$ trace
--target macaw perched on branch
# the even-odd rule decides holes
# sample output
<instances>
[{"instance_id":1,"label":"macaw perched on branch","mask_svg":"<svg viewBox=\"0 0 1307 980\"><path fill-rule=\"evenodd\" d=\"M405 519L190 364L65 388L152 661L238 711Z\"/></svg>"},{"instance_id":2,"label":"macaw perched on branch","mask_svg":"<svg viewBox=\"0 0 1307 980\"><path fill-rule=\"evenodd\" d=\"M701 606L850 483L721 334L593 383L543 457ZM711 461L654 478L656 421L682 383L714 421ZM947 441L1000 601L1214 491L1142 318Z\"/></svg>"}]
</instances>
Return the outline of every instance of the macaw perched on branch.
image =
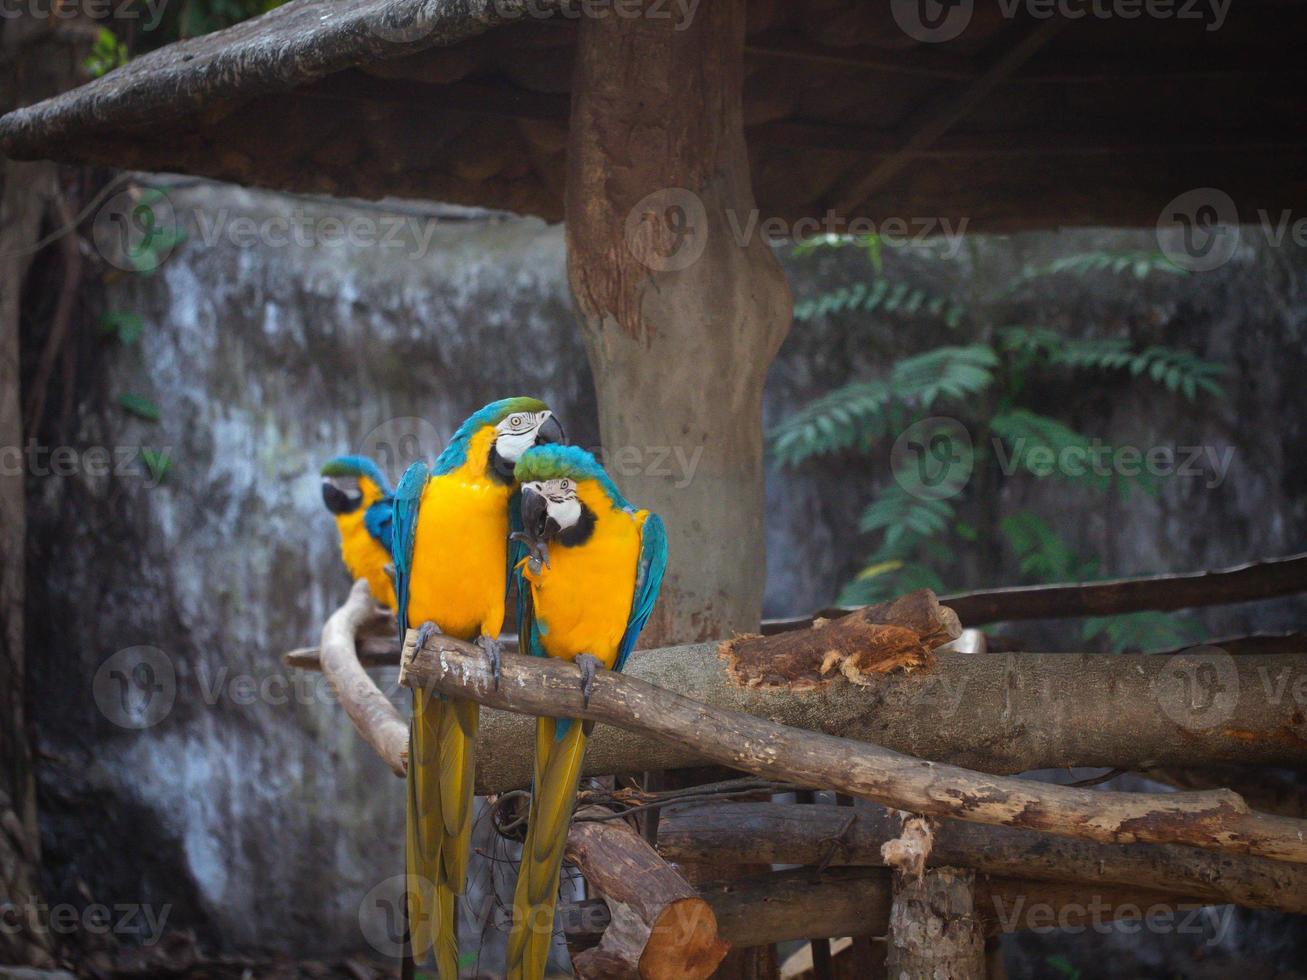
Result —
<instances>
[{"instance_id":1,"label":"macaw perched on branch","mask_svg":"<svg viewBox=\"0 0 1307 980\"><path fill-rule=\"evenodd\" d=\"M373 597L382 605L392 610L396 608L394 589L390 578L393 499L393 492L384 474L374 461L364 456L351 455L334 458L321 467L323 502L335 517L341 539L342 558L352 577L366 579Z\"/></svg>"},{"instance_id":2,"label":"macaw perched on branch","mask_svg":"<svg viewBox=\"0 0 1307 980\"><path fill-rule=\"evenodd\" d=\"M582 690L587 702L598 667L621 671L655 604L668 557L664 525L658 516L629 504L594 457L578 447L547 446L526 450L514 471L521 486L520 512L523 530L513 535L527 546L527 555L517 563L519 597L529 593L528 609L519 627L522 652L574 661L582 670ZM534 783L526 837L514 899L508 958L508 977L517 980L538 980L543 977L552 940L554 915L563 853L575 799L584 747L592 724L566 719L537 719Z\"/></svg>"},{"instance_id":3,"label":"macaw perched on branch","mask_svg":"<svg viewBox=\"0 0 1307 980\"><path fill-rule=\"evenodd\" d=\"M516 546L509 543L510 500L517 492L513 468L529 447L562 440L564 430L544 403L533 398L517 397L497 401L476 412L461 425L429 473L425 462L412 463L396 488L392 539L400 632L417 625L422 643L435 631L476 644L484 650L498 676L500 651L498 639L504 619L506 594ZM432 949L441 980L456 980L458 972L456 898L464 889L470 846L478 704L415 690L409 754L406 850L407 854L410 943L414 959L421 963Z\"/></svg>"}]
</instances>

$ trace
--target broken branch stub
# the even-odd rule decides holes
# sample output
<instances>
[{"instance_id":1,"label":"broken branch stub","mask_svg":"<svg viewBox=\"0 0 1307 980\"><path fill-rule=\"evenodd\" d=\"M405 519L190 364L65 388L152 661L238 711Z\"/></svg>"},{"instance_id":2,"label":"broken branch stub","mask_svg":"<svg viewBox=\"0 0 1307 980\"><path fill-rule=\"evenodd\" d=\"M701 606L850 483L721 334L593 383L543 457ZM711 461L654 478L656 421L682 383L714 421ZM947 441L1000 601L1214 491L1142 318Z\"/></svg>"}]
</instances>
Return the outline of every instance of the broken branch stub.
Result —
<instances>
[{"instance_id":1,"label":"broken branch stub","mask_svg":"<svg viewBox=\"0 0 1307 980\"><path fill-rule=\"evenodd\" d=\"M962 633L958 619L929 589L921 589L884 604L866 607L835 620L816 619L810 629L769 636L747 634L722 643L718 653L727 663L728 676L741 687L809 690L842 676L855 684L868 684L872 676L900 669L909 672L934 666L933 649L957 638Z\"/></svg>"}]
</instances>

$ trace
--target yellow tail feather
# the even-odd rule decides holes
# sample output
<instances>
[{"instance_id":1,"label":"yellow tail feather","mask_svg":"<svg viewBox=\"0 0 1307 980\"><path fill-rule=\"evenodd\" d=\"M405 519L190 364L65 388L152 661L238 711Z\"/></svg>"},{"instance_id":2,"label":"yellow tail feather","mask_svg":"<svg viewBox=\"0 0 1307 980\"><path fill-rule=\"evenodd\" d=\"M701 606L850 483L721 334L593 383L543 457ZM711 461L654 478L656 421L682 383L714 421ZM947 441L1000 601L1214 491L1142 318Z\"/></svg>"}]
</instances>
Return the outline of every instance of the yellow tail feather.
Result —
<instances>
[{"instance_id":1,"label":"yellow tail feather","mask_svg":"<svg viewBox=\"0 0 1307 980\"><path fill-rule=\"evenodd\" d=\"M479 707L473 702L451 701L423 692L415 693L409 769L409 809L407 838L411 942L415 963L421 963L433 953L440 980L458 980L457 897L464 892L471 840L476 741Z\"/></svg>"},{"instance_id":2,"label":"yellow tail feather","mask_svg":"<svg viewBox=\"0 0 1307 980\"><path fill-rule=\"evenodd\" d=\"M553 937L553 924L565 843L575 801L586 738L581 722L573 721L562 739L555 738L555 719L539 718L537 723L534 785L527 832L513 904L513 925L510 933L507 966L508 980L540 980L544 975Z\"/></svg>"}]
</instances>

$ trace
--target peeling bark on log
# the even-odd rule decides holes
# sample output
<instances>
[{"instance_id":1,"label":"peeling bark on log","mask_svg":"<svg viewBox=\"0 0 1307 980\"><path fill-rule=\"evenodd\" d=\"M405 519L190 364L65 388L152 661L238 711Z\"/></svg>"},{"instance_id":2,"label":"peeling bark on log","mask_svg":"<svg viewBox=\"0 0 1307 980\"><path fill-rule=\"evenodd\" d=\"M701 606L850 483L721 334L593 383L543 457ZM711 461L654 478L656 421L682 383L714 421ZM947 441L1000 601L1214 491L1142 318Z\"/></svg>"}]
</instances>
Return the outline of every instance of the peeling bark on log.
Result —
<instances>
[{"instance_id":1,"label":"peeling bark on log","mask_svg":"<svg viewBox=\"0 0 1307 980\"><path fill-rule=\"evenodd\" d=\"M930 863L972 868L984 874L1049 881L1141 888L1184 895L1210 902L1307 914L1307 866L1244 855L1217 854L1186 846L1142 844L1114 845L1072 840L1014 828L991 827L945 819L935 830ZM716 853L722 861L816 866L881 865L881 846L897 834L898 818L882 807L862 803L854 808L817 804L800 808L783 804L723 802L666 813L661 821L658 850L677 864Z\"/></svg>"},{"instance_id":2,"label":"peeling bark on log","mask_svg":"<svg viewBox=\"0 0 1307 980\"><path fill-rule=\"evenodd\" d=\"M1251 655L1218 661L1215 717L1186 702L1186 681L1198 681L1194 661L1144 655L1014 653L988 656L940 655L931 671L867 675L858 686L840 677L806 693L743 688L732 681L714 643L634 652L624 674L721 708L745 712L795 727L873 743L919 757L994 773L1077 766L1120 768L1200 768L1212 765L1301 767L1307 759L1307 719L1291 684L1281 691L1266 679L1295 678L1303 668L1304 654ZM488 711L482 719L477 783L483 793L522 788L530 783L535 724L527 717ZM686 745L658 741L600 724L589 742L584 771L588 775L688 768L705 764L705 758ZM310 666L318 662L301 651L286 656L292 664Z\"/></svg>"},{"instance_id":3,"label":"peeling bark on log","mask_svg":"<svg viewBox=\"0 0 1307 980\"><path fill-rule=\"evenodd\" d=\"M603 895L610 909L611 921L599 945L573 956L573 967L580 980L623 980L638 977L644 980L671 980L710 977L730 946L719 938L714 912L682 875L664 861L656 851L623 822L585 820L586 812L579 813L568 835L565 858L577 866L589 885Z\"/></svg>"},{"instance_id":4,"label":"peeling bark on log","mask_svg":"<svg viewBox=\"0 0 1307 980\"><path fill-rule=\"evenodd\" d=\"M719 934L736 948L749 948L800 939L885 935L889 927L893 873L886 869L833 869L817 875L810 869L798 869L703 887L700 893L716 913ZM975 907L987 936L1029 928L1092 926L1122 918L1137 918L1144 914L1186 914L1208 903L1140 888L1042 882L1000 877L976 876ZM608 924L601 903L590 901L564 906L561 910L569 942L592 943Z\"/></svg>"},{"instance_id":5,"label":"peeling bark on log","mask_svg":"<svg viewBox=\"0 0 1307 980\"><path fill-rule=\"evenodd\" d=\"M720 650L732 680L742 687L799 691L815 688L837 677L859 684L868 682L870 675L934 667L933 649L958 638L962 631L955 613L940 605L932 591L924 589L907 594L891 603L868 607L834 621L817 620L810 629L779 636L745 635L723 643Z\"/></svg>"},{"instance_id":6,"label":"peeling bark on log","mask_svg":"<svg viewBox=\"0 0 1307 980\"><path fill-rule=\"evenodd\" d=\"M903 870L894 872L892 908L890 914L887 965L889 976L926 980L982 980L985 976L985 945L983 929L975 907L975 874L969 870L942 867L931 869L920 876Z\"/></svg>"},{"instance_id":7,"label":"peeling bark on log","mask_svg":"<svg viewBox=\"0 0 1307 980\"><path fill-rule=\"evenodd\" d=\"M432 637L421 650L412 650L417 632L409 630L403 680L410 687L432 689L523 714L581 718L609 723L657 740L671 742L714 763L806 786L829 788L911 812L992 825L1014 826L1105 843L1184 843L1211 850L1255 854L1287 861L1307 862L1307 822L1253 812L1238 795L1227 791L1168 794L1106 792L985 775L954 766L931 763L873 745L792 728L739 712L712 707L623 674L600 670L587 706L582 700L580 669L565 662L506 654L498 684L477 648L442 636ZM990 658L960 658L972 663Z\"/></svg>"},{"instance_id":8,"label":"peeling bark on log","mask_svg":"<svg viewBox=\"0 0 1307 980\"><path fill-rule=\"evenodd\" d=\"M357 580L354 585L347 602L330 617L324 626L321 639L322 669L334 693L358 731L398 776L406 774L409 726L361 666L356 650L356 635L366 624L374 624L378 618L378 610L365 580Z\"/></svg>"}]
</instances>

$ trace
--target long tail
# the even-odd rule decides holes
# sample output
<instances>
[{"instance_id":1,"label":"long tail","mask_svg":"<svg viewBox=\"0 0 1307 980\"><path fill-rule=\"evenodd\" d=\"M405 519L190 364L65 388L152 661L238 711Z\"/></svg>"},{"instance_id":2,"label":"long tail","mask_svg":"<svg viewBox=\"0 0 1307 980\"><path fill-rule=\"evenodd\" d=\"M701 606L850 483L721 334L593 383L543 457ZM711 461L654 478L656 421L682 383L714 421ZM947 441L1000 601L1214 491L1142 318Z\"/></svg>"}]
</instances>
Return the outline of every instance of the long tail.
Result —
<instances>
[{"instance_id":1,"label":"long tail","mask_svg":"<svg viewBox=\"0 0 1307 980\"><path fill-rule=\"evenodd\" d=\"M537 723L534 785L527 832L513 904L513 924L509 938L507 973L509 980L540 980L544 975L553 939L553 927L564 848L575 801L586 737L582 724L566 719L538 718Z\"/></svg>"},{"instance_id":2,"label":"long tail","mask_svg":"<svg viewBox=\"0 0 1307 980\"><path fill-rule=\"evenodd\" d=\"M415 695L410 757L407 833L411 943L415 963L421 963L433 952L440 980L458 980L457 897L464 892L470 850L475 770L475 744L480 707L473 702L449 700L418 691Z\"/></svg>"}]
</instances>

